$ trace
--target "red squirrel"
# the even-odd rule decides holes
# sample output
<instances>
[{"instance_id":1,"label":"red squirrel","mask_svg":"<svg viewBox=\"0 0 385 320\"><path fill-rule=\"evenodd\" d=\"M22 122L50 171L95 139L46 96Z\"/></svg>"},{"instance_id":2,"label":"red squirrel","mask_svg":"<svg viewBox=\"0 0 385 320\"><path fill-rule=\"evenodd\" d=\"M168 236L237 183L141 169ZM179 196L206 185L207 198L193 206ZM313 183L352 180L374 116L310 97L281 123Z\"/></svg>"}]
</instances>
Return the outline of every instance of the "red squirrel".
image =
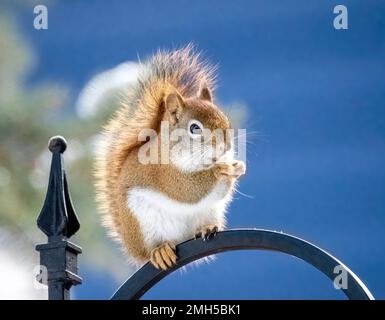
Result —
<instances>
[{"instance_id":1,"label":"red squirrel","mask_svg":"<svg viewBox=\"0 0 385 320\"><path fill-rule=\"evenodd\" d=\"M103 130L102 147L96 160L95 169L97 200L104 222L113 237L121 243L131 262L140 265L150 261L156 268L167 269L177 264L176 244L198 235L205 239L210 239L219 230L224 230L226 208L231 200L235 184L238 178L245 173L245 164L241 161L235 160L233 142L230 135L224 133L224 139L204 139L205 132L219 130L226 132L232 128L229 119L214 102L213 96L214 78L214 70L190 45L174 51L159 51L143 64L136 84L125 96L121 106L107 123ZM152 142L159 155L165 147L169 157L168 163L143 163L138 155L149 139L144 140L138 138L144 129L150 129L160 138ZM163 123L168 123L169 132L181 131L178 141L170 141L166 144L161 142L165 136L161 129Z\"/></svg>"}]
</instances>

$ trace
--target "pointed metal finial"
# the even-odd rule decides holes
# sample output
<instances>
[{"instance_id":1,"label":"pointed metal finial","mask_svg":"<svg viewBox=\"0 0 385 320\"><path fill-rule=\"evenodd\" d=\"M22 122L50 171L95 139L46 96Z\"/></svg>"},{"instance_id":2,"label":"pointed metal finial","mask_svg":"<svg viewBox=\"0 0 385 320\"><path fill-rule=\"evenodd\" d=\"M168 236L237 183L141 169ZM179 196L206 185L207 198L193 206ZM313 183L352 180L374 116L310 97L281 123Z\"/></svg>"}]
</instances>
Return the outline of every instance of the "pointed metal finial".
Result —
<instances>
[{"instance_id":1,"label":"pointed metal finial","mask_svg":"<svg viewBox=\"0 0 385 320\"><path fill-rule=\"evenodd\" d=\"M62 136L54 136L49 140L48 147L52 154L51 168L47 193L44 205L38 218L37 222L38 226L48 237L57 236L63 236L68 238L77 232L80 227L79 222L73 207L71 199L69 194L68 185L65 172L62 166L62 155L67 147L67 142Z\"/></svg>"},{"instance_id":2,"label":"pointed metal finial","mask_svg":"<svg viewBox=\"0 0 385 320\"><path fill-rule=\"evenodd\" d=\"M48 243L36 245L36 250L40 252L40 263L47 272L47 280L49 300L65 300L70 298L70 287L81 283L82 279L78 276L77 255L81 253L81 248L67 240L79 230L80 225L72 204L65 172L63 165L62 155L67 147L66 140L60 136L54 136L49 140L48 147L52 154L52 158L48 188L44 204L37 220L37 225L48 237Z\"/></svg>"}]
</instances>

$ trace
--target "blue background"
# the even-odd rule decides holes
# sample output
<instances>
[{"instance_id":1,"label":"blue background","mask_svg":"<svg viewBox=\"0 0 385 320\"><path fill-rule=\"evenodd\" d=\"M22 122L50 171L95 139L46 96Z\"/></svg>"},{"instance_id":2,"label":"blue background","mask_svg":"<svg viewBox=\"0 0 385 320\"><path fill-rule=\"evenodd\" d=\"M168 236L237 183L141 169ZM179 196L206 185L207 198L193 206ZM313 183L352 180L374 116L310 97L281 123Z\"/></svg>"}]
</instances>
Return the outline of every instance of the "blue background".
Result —
<instances>
[{"instance_id":1,"label":"blue background","mask_svg":"<svg viewBox=\"0 0 385 320\"><path fill-rule=\"evenodd\" d=\"M58 1L49 6L49 30L38 32L31 27L33 13L25 11L19 19L39 58L39 66L30 77L29 82L58 79L70 86L74 97L92 75L123 61L146 57L159 47L171 48L194 41L210 60L219 64L219 86L216 97L223 103L242 102L248 106L247 130L259 132L249 137L247 176L241 180L240 190L253 198L237 195L228 215L230 227L257 227L285 231L312 241L338 257L360 276L377 298L385 298L385 214L385 5L384 1L190 1ZM290 298L345 298L324 275L295 258L270 252L234 252L219 255L214 263L187 268L186 272L175 272L147 293L144 298ZM118 286L111 276L83 266L84 284L76 289L76 298L108 298ZM349 8L349 30L333 29L333 7L342 3Z\"/></svg>"}]
</instances>

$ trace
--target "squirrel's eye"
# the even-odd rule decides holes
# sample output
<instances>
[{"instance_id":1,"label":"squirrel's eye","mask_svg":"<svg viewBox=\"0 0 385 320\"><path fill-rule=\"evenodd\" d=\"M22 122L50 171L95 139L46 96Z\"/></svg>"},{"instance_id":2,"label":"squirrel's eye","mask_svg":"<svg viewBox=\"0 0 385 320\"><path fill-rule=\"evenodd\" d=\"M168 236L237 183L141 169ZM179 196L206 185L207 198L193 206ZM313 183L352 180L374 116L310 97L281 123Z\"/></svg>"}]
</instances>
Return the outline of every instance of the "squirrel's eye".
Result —
<instances>
[{"instance_id":1,"label":"squirrel's eye","mask_svg":"<svg viewBox=\"0 0 385 320\"><path fill-rule=\"evenodd\" d=\"M198 124L194 123L193 122L190 126L189 130L191 134L195 135L199 135L202 134L202 130L200 126Z\"/></svg>"},{"instance_id":2,"label":"squirrel's eye","mask_svg":"<svg viewBox=\"0 0 385 320\"><path fill-rule=\"evenodd\" d=\"M204 131L203 126L200 121L199 121L195 119L191 119L188 124L187 129L188 132L191 138L196 139L203 136Z\"/></svg>"}]
</instances>

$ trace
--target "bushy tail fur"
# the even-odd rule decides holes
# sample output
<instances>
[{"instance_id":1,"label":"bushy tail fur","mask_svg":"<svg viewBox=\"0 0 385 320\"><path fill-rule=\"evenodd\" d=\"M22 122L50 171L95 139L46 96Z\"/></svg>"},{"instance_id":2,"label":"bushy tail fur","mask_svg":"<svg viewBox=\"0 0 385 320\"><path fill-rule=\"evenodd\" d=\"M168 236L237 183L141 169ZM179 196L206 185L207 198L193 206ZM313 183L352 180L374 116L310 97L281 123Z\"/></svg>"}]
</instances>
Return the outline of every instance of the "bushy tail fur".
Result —
<instances>
[{"instance_id":1,"label":"bushy tail fur","mask_svg":"<svg viewBox=\"0 0 385 320\"><path fill-rule=\"evenodd\" d=\"M104 128L102 133L103 137L98 152L95 168L95 172L97 195L97 201L105 224L114 238L119 240L118 235L115 231L118 223L111 211L114 194L114 187L119 177L121 169L127 156L132 149L142 143L138 141L138 134L143 129L154 129L158 128L160 110L164 97L169 93L175 90L186 98L196 95L203 82L212 92L214 85L214 68L201 59L200 53L196 52L194 46L190 44L180 49L172 51L160 50L147 61L140 65L141 70L137 82L125 96L121 106Z\"/></svg>"}]
</instances>

